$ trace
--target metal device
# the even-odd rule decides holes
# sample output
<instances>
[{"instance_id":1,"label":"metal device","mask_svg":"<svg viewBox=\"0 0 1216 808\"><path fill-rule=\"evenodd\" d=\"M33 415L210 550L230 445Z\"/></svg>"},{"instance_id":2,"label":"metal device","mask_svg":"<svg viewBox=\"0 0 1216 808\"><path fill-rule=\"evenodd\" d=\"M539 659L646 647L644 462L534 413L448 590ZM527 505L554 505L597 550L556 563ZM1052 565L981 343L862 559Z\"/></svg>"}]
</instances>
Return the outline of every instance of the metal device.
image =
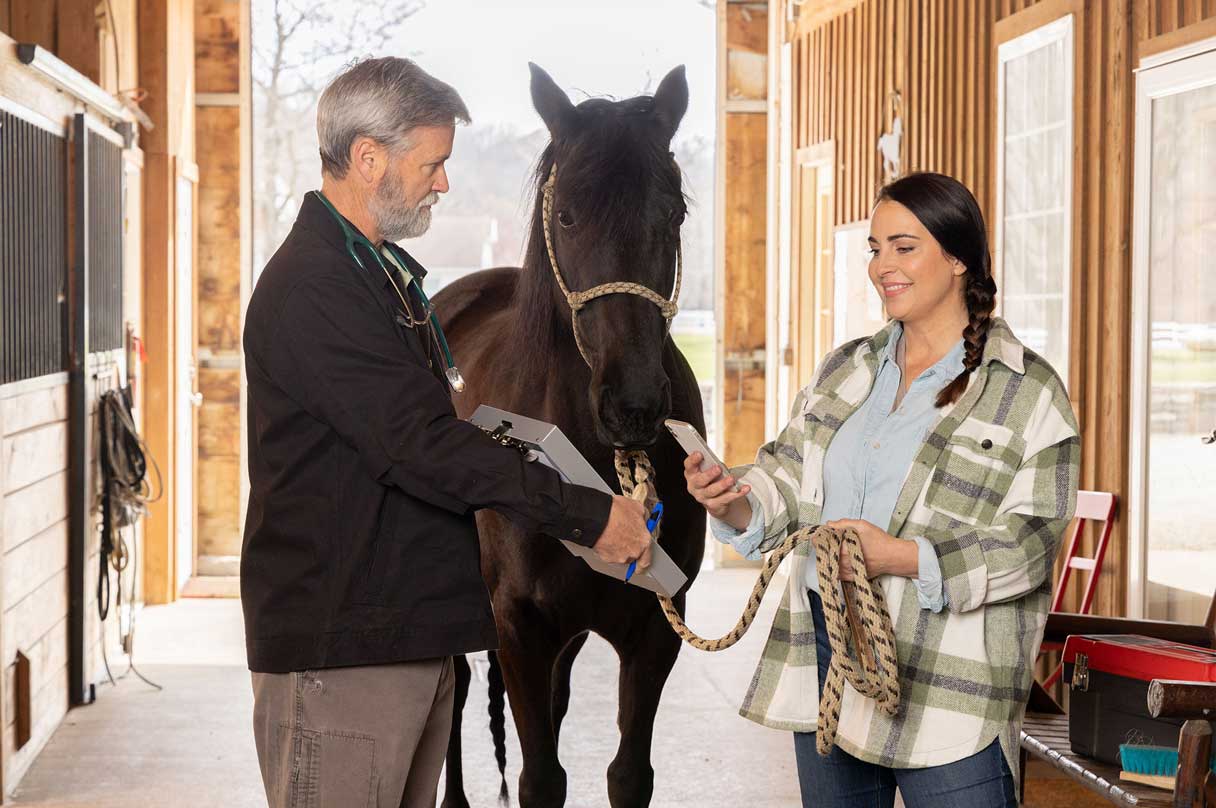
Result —
<instances>
[{"instance_id":1,"label":"metal device","mask_svg":"<svg viewBox=\"0 0 1216 808\"><path fill-rule=\"evenodd\" d=\"M612 490L567 437L554 425L482 404L468 420L502 444L518 449L531 462L541 462L557 471L564 481L612 494ZM637 586L667 597L674 597L687 581L687 577L652 537L651 552L651 566L647 569L630 575L628 564L613 564L602 561L591 548L562 539L562 544L574 555L582 559L594 570L632 586Z\"/></svg>"}]
</instances>

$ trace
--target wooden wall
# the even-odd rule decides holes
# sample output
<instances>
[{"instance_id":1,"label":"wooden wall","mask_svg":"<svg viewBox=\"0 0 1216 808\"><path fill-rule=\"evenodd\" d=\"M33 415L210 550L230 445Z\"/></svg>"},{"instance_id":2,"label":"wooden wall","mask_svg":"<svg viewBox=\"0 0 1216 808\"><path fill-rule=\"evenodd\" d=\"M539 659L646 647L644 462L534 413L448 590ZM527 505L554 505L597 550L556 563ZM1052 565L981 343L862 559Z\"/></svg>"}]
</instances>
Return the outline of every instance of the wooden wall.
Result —
<instances>
[{"instance_id":1,"label":"wooden wall","mask_svg":"<svg viewBox=\"0 0 1216 808\"><path fill-rule=\"evenodd\" d=\"M241 40L249 34L243 23L242 0L197 0L195 10L196 137L208 146L197 153L200 177L198 201L198 324L199 388L204 400L199 412L198 507L198 574L203 575L236 575L241 543L240 479L242 454L240 388L242 285L242 220L241 185L248 166L242 167L242 83Z\"/></svg>"},{"instance_id":2,"label":"wooden wall","mask_svg":"<svg viewBox=\"0 0 1216 808\"><path fill-rule=\"evenodd\" d=\"M810 15L801 20L794 37L794 137L797 148L834 140L837 157L835 225L866 219L882 175L876 140L891 125L890 93L900 91L904 123L903 158L905 170L932 170L950 174L971 187L989 217L995 210L995 61L997 45L1069 13L1075 13L1072 323L1070 393L1083 433L1082 488L1112 491L1125 501L1128 486L1130 351L1130 315L1134 73L1139 57L1216 34L1216 2L1205 0L863 0L835 16ZM1126 530L1117 522L1094 609L1098 613L1125 614L1127 589Z\"/></svg>"},{"instance_id":3,"label":"wooden wall","mask_svg":"<svg viewBox=\"0 0 1216 808\"><path fill-rule=\"evenodd\" d=\"M66 374L56 374L0 387L0 668L3 672L0 702L0 760L0 797L11 792L60 723L68 708L68 555L69 551L68 462L69 454L68 391ZM15 60L14 41L35 41L111 91L135 84L135 0L112 0L113 21L92 15L95 4L81 0L0 0L0 95L66 128L82 106ZM138 321L140 307L139 242L141 210L135 205L125 223L128 239L124 268L124 315ZM31 660L31 739L21 750L15 750L15 657L19 650ZM85 605L85 673L90 682L100 677L102 626L97 614L95 589L85 584L89 593ZM98 543L96 534L86 549L86 575L96 576ZM127 151L124 162L138 179L139 151ZM112 644L116 638L117 620L105 625Z\"/></svg>"},{"instance_id":4,"label":"wooden wall","mask_svg":"<svg viewBox=\"0 0 1216 808\"><path fill-rule=\"evenodd\" d=\"M17 42L34 42L49 50L90 79L112 92L132 87L131 81L136 73L137 50L134 46L136 30L135 0L111 0L109 8L113 10L114 20L109 20L107 11L94 0L0 0L0 29Z\"/></svg>"},{"instance_id":5,"label":"wooden wall","mask_svg":"<svg viewBox=\"0 0 1216 808\"><path fill-rule=\"evenodd\" d=\"M848 11L811 28L802 20L794 41L794 144L799 149L830 140L836 142L835 226L867 219L875 196L882 183L881 159L876 146L880 136L891 129L894 107L891 93L899 92L904 121L903 159L906 170L932 170L952 175L969 186L986 210L990 205L990 162L985 145L990 142L994 119L991 83L982 79L992 71L991 33L993 0L864 0Z\"/></svg>"},{"instance_id":6,"label":"wooden wall","mask_svg":"<svg viewBox=\"0 0 1216 808\"><path fill-rule=\"evenodd\" d=\"M3 696L5 705L3 731L4 785L10 790L40 752L67 710L68 599L68 435L66 378L52 377L48 383L26 385L24 390L0 399L0 509L3 513L0 600L2 612ZM15 750L15 658L19 650L31 660L31 741L20 750Z\"/></svg>"},{"instance_id":7,"label":"wooden wall","mask_svg":"<svg viewBox=\"0 0 1216 808\"><path fill-rule=\"evenodd\" d=\"M765 413L764 409L765 379L763 356L766 336L765 307L766 194L767 136L766 94L767 4L727 2L718 4L721 54L719 100L721 190L717 206L722 262L715 291L719 298L722 341L719 352L724 364L718 412L722 413L724 461L731 465L753 462L756 448L764 442Z\"/></svg>"}]
</instances>

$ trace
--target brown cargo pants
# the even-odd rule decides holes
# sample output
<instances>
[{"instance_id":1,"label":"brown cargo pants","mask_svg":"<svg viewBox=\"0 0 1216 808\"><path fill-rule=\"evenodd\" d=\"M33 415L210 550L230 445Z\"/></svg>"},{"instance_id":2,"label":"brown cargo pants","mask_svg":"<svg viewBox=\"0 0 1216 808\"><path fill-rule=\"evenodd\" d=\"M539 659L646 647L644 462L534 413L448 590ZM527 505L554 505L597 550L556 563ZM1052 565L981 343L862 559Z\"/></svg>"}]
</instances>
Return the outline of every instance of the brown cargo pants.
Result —
<instances>
[{"instance_id":1,"label":"brown cargo pants","mask_svg":"<svg viewBox=\"0 0 1216 808\"><path fill-rule=\"evenodd\" d=\"M255 741L269 808L434 808L452 720L454 676L451 658L397 664L329 669L281 674L253 673Z\"/></svg>"}]
</instances>

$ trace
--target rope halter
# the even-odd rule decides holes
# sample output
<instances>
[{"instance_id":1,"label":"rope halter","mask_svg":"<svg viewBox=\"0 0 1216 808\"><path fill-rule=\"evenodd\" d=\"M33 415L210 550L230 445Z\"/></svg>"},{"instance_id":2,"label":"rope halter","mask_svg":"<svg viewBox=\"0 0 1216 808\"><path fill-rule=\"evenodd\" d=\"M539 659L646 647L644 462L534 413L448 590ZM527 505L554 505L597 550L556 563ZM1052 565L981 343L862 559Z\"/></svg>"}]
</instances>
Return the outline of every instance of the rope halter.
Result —
<instances>
[{"instance_id":1,"label":"rope halter","mask_svg":"<svg viewBox=\"0 0 1216 808\"><path fill-rule=\"evenodd\" d=\"M677 238L677 263L675 283L672 299L665 298L646 286L629 282L613 282L602 284L586 291L572 292L568 287L559 268L552 236L551 222L557 172L557 166L555 162L542 188L543 194L542 211L544 236L551 267L558 284L572 312L572 324L576 345L582 357L590 368L591 363L580 336L577 315L591 300L614 294L630 294L646 299L658 307L666 322L668 332L677 311L682 279L682 248Z\"/></svg>"}]
</instances>

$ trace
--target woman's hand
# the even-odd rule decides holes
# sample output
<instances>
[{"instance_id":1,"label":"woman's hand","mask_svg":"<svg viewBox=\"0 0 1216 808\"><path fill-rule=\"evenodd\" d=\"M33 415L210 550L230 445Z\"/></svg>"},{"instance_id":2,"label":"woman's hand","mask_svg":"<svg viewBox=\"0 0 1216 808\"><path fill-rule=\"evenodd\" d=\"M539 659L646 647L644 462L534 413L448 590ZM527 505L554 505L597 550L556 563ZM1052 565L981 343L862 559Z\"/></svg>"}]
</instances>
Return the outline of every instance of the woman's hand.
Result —
<instances>
[{"instance_id":1,"label":"woman's hand","mask_svg":"<svg viewBox=\"0 0 1216 808\"><path fill-rule=\"evenodd\" d=\"M843 530L852 528L858 534L868 576L872 578L884 574L892 574L915 579L919 574L919 549L916 542L897 538L865 520L844 519L827 522L827 527ZM843 544L840 560L840 580L853 582L855 574Z\"/></svg>"},{"instance_id":2,"label":"woman's hand","mask_svg":"<svg viewBox=\"0 0 1216 808\"><path fill-rule=\"evenodd\" d=\"M700 452L695 452L686 458L684 465L684 472L689 493L700 503L711 516L729 524L737 530L742 531L746 529L752 518L752 509L745 497L752 487L746 485L740 486L739 491L731 491L737 481L717 466L705 472L699 471L704 458Z\"/></svg>"}]
</instances>

